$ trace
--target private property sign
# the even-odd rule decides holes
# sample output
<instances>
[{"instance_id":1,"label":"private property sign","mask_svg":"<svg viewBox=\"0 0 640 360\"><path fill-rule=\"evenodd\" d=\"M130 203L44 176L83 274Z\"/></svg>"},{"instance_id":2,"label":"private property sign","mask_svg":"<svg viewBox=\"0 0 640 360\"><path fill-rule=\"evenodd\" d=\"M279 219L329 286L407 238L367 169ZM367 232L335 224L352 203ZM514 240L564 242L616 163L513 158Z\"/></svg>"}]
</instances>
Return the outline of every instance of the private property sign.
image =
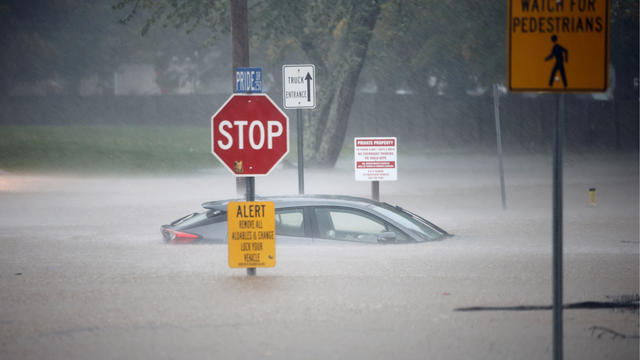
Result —
<instances>
[{"instance_id":1,"label":"private property sign","mask_svg":"<svg viewBox=\"0 0 640 360\"><path fill-rule=\"evenodd\" d=\"M362 137L354 139L354 155L355 177L355 181L393 181L397 180L397 141L396 137Z\"/></svg>"},{"instance_id":2,"label":"private property sign","mask_svg":"<svg viewBox=\"0 0 640 360\"><path fill-rule=\"evenodd\" d=\"M254 201L252 202L230 202L227 207L228 229L228 256L229 266L233 268L275 267L275 207L273 202L263 201Z\"/></svg>"},{"instance_id":3,"label":"private property sign","mask_svg":"<svg viewBox=\"0 0 640 360\"><path fill-rule=\"evenodd\" d=\"M508 87L510 91L579 92L601 92L607 90L609 58L609 0L508 0Z\"/></svg>"}]
</instances>

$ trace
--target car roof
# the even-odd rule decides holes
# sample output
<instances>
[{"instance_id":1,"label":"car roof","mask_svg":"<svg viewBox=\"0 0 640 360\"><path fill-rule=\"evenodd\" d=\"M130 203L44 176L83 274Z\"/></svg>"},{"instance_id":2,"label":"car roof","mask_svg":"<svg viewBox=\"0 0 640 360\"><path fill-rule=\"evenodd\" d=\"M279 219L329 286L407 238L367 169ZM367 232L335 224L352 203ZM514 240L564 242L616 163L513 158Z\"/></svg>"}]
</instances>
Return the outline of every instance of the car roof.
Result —
<instances>
[{"instance_id":1,"label":"car roof","mask_svg":"<svg viewBox=\"0 0 640 360\"><path fill-rule=\"evenodd\" d=\"M275 203L276 208L281 208L299 206L346 206L358 208L365 208L371 205L380 205L381 203L369 199L351 196L337 195L286 195L281 196L256 197L256 201L271 201ZM213 201L202 203L204 209L213 209L226 211L228 203L234 201L245 201L245 199L231 199L227 200Z\"/></svg>"},{"instance_id":2,"label":"car roof","mask_svg":"<svg viewBox=\"0 0 640 360\"><path fill-rule=\"evenodd\" d=\"M340 206L353 208L367 211L371 211L372 206L386 208L394 207L384 202L380 202L369 199L351 196L337 195L286 195L280 196L256 197L255 201L273 201L277 210L278 209L293 207L318 206ZM245 201L245 199L230 199L228 200L212 201L203 203L202 206L206 209L211 209L226 212L229 202L236 201ZM396 206L397 209L408 213L412 216L418 218L430 227L439 232L444 236L451 236L448 232L427 220L421 217ZM396 223L392 219L386 219L392 223ZM376 215L386 218L382 213Z\"/></svg>"}]
</instances>

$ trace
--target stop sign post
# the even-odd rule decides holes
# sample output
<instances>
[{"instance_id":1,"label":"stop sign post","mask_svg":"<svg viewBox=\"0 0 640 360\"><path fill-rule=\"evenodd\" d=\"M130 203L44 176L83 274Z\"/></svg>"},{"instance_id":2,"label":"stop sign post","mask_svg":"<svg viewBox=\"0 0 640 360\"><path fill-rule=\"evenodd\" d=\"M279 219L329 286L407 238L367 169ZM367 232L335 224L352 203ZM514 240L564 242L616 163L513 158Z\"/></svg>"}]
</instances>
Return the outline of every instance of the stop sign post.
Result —
<instances>
[{"instance_id":1,"label":"stop sign post","mask_svg":"<svg viewBox=\"0 0 640 360\"><path fill-rule=\"evenodd\" d=\"M289 148L288 116L265 94L233 94L218 110L212 117L212 152L233 175L239 177L249 177L266 175L287 155Z\"/></svg>"}]
</instances>

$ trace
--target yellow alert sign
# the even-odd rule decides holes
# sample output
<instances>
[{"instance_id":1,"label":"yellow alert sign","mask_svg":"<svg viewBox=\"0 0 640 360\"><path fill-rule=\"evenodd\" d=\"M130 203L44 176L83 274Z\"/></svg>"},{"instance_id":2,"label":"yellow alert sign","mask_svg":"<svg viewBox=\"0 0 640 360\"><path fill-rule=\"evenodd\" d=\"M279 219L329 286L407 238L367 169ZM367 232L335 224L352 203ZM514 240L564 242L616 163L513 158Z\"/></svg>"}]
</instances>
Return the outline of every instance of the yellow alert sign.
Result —
<instances>
[{"instance_id":1,"label":"yellow alert sign","mask_svg":"<svg viewBox=\"0 0 640 360\"><path fill-rule=\"evenodd\" d=\"M230 202L227 207L228 227L228 254L229 266L233 268L242 268L275 267L275 206L273 202L253 202Z\"/></svg>"},{"instance_id":2,"label":"yellow alert sign","mask_svg":"<svg viewBox=\"0 0 640 360\"><path fill-rule=\"evenodd\" d=\"M510 91L581 92L599 92L606 91L608 82L609 42L609 0L508 0L508 87Z\"/></svg>"}]
</instances>

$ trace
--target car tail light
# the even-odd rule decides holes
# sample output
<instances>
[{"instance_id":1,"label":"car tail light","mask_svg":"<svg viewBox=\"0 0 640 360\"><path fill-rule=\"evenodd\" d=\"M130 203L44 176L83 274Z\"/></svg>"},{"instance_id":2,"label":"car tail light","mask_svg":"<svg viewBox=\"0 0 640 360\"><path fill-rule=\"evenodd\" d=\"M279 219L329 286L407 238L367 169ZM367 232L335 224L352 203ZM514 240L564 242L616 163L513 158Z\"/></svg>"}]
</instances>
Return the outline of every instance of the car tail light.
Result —
<instances>
[{"instance_id":1,"label":"car tail light","mask_svg":"<svg viewBox=\"0 0 640 360\"><path fill-rule=\"evenodd\" d=\"M164 230L169 236L169 242L172 243L189 243L193 242L199 238L199 236L194 234L183 232L173 230L169 229L164 229Z\"/></svg>"}]
</instances>

